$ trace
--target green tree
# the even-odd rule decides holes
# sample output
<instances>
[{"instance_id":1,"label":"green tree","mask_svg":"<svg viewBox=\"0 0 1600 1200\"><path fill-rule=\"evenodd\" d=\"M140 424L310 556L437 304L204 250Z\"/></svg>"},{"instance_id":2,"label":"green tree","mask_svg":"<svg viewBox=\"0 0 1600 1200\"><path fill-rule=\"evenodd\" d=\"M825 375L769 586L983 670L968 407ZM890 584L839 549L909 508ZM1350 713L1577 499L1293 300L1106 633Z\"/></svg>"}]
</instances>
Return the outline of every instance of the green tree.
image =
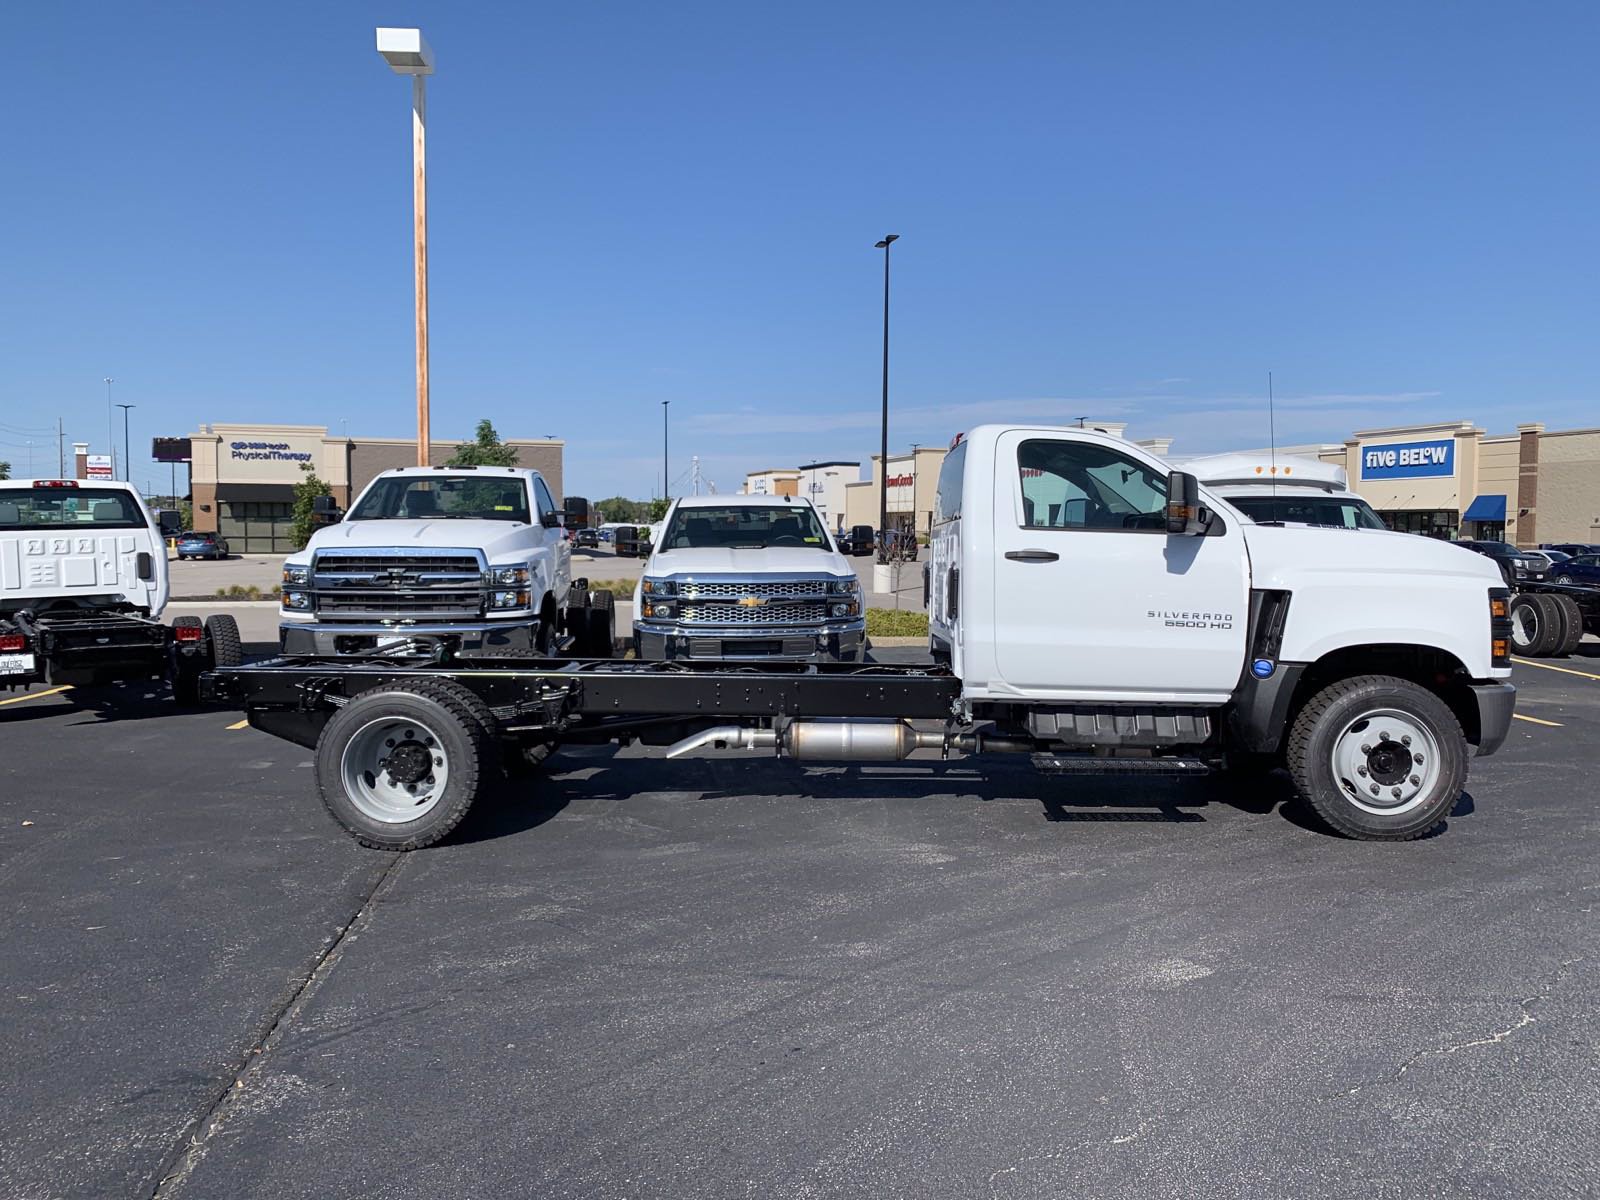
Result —
<instances>
[{"instance_id":1,"label":"green tree","mask_svg":"<svg viewBox=\"0 0 1600 1200\"><path fill-rule=\"evenodd\" d=\"M11 463L4 461L0 461L0 480L8 480L10 477Z\"/></svg>"},{"instance_id":2,"label":"green tree","mask_svg":"<svg viewBox=\"0 0 1600 1200\"><path fill-rule=\"evenodd\" d=\"M592 507L602 513L606 522L625 524L639 524L645 522L649 514L649 506L645 501L631 500L619 495L606 499L595 501Z\"/></svg>"},{"instance_id":3,"label":"green tree","mask_svg":"<svg viewBox=\"0 0 1600 1200\"><path fill-rule=\"evenodd\" d=\"M671 503L669 499L663 498L651 499L648 508L648 522L653 524L662 520L665 516Z\"/></svg>"},{"instance_id":4,"label":"green tree","mask_svg":"<svg viewBox=\"0 0 1600 1200\"><path fill-rule=\"evenodd\" d=\"M319 497L331 495L330 487L315 474L310 464L304 462L299 466L303 474L302 480L294 485L291 532L296 548L303 548L320 524L314 505Z\"/></svg>"},{"instance_id":5,"label":"green tree","mask_svg":"<svg viewBox=\"0 0 1600 1200\"><path fill-rule=\"evenodd\" d=\"M472 466L487 466L514 467L518 465L516 448L502 443L490 420L484 419L477 423L475 441L458 445L453 455L446 465L455 467Z\"/></svg>"}]
</instances>

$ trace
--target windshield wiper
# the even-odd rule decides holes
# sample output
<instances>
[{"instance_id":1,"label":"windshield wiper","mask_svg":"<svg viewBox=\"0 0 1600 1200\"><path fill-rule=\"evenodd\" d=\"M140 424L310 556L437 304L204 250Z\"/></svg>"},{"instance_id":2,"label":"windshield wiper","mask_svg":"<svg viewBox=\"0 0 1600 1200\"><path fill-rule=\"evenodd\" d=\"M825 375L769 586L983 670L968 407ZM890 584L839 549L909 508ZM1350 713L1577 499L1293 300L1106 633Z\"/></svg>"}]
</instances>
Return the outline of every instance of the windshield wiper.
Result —
<instances>
[{"instance_id":1,"label":"windshield wiper","mask_svg":"<svg viewBox=\"0 0 1600 1200\"><path fill-rule=\"evenodd\" d=\"M744 548L763 549L767 547L767 543L763 542L740 542L726 544L725 548L735 549Z\"/></svg>"}]
</instances>

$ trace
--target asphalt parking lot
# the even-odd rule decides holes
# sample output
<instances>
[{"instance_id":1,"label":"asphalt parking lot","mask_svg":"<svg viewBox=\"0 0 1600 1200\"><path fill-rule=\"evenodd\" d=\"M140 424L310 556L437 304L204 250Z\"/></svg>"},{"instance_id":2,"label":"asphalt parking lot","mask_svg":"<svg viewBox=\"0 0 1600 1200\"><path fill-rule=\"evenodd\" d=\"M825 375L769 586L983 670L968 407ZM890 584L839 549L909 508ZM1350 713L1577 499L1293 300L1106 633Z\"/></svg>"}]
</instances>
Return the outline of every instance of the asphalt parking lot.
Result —
<instances>
[{"instance_id":1,"label":"asphalt parking lot","mask_svg":"<svg viewBox=\"0 0 1600 1200\"><path fill-rule=\"evenodd\" d=\"M1474 766L1468 791L1441 835L1400 846L1341 841L1315 828L1280 779L1243 791L1217 781L1061 783L1010 760L813 769L735 754L667 765L643 750L574 750L472 815L449 843L405 857L363 850L334 826L312 794L309 752L242 727L228 711L182 713L133 689L0 697L0 962L0 1197L72 1197L1593 1196L1600 1180L1600 830L1594 772L1600 735L1600 646L1581 658L1517 669L1521 716L1503 752Z\"/></svg>"}]
</instances>

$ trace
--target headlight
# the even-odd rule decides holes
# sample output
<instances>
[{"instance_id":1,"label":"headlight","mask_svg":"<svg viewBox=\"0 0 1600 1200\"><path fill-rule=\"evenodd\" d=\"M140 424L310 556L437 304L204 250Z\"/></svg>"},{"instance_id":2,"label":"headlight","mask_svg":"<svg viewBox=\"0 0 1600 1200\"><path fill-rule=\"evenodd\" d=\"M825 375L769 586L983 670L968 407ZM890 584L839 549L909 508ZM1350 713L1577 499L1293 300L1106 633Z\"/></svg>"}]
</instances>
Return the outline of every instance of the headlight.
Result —
<instances>
[{"instance_id":1,"label":"headlight","mask_svg":"<svg viewBox=\"0 0 1600 1200\"><path fill-rule=\"evenodd\" d=\"M828 589L830 594L854 595L859 592L860 588L859 580L853 576L848 578L837 578L830 581Z\"/></svg>"},{"instance_id":2,"label":"headlight","mask_svg":"<svg viewBox=\"0 0 1600 1200\"><path fill-rule=\"evenodd\" d=\"M835 602L830 605L830 613L832 617L837 618L853 617L859 614L859 602L854 600L842 602Z\"/></svg>"},{"instance_id":3,"label":"headlight","mask_svg":"<svg viewBox=\"0 0 1600 1200\"><path fill-rule=\"evenodd\" d=\"M498 610L507 610L524 609L530 607L530 593L526 591L504 590L498 590L491 593L490 608Z\"/></svg>"},{"instance_id":4,"label":"headlight","mask_svg":"<svg viewBox=\"0 0 1600 1200\"><path fill-rule=\"evenodd\" d=\"M282 604L285 609L303 611L309 610L311 606L311 598L309 594L300 592L284 592L282 598Z\"/></svg>"},{"instance_id":5,"label":"headlight","mask_svg":"<svg viewBox=\"0 0 1600 1200\"><path fill-rule=\"evenodd\" d=\"M646 601L643 606L644 611L643 615L648 618L663 619L671 619L674 615L674 606L669 603Z\"/></svg>"},{"instance_id":6,"label":"headlight","mask_svg":"<svg viewBox=\"0 0 1600 1200\"><path fill-rule=\"evenodd\" d=\"M525 567L505 567L493 569L493 580L495 584L502 586L508 586L527 585L530 580L529 568Z\"/></svg>"},{"instance_id":7,"label":"headlight","mask_svg":"<svg viewBox=\"0 0 1600 1200\"><path fill-rule=\"evenodd\" d=\"M283 568L282 579L283 586L304 586L309 583L310 567L301 565L287 565Z\"/></svg>"},{"instance_id":8,"label":"headlight","mask_svg":"<svg viewBox=\"0 0 1600 1200\"><path fill-rule=\"evenodd\" d=\"M645 578L642 582L641 589L644 594L662 596L677 596L678 584L672 580Z\"/></svg>"}]
</instances>

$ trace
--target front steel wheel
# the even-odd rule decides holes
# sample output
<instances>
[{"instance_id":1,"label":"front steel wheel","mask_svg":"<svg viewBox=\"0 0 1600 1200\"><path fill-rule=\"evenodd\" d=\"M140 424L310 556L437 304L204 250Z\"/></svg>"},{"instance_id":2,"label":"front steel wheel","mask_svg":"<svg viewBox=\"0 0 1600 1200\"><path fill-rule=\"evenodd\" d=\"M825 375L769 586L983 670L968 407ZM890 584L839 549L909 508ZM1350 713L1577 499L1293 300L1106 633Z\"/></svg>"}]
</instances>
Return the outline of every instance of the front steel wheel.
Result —
<instances>
[{"instance_id":1,"label":"front steel wheel","mask_svg":"<svg viewBox=\"0 0 1600 1200\"><path fill-rule=\"evenodd\" d=\"M1360 676L1331 683L1307 700L1292 723L1286 747L1287 764L1298 790L1327 825L1346 836L1369 840L1406 840L1423 836L1439 826L1449 814L1466 783L1467 743L1456 715L1440 697L1412 681L1390 676Z\"/></svg>"}]
</instances>

